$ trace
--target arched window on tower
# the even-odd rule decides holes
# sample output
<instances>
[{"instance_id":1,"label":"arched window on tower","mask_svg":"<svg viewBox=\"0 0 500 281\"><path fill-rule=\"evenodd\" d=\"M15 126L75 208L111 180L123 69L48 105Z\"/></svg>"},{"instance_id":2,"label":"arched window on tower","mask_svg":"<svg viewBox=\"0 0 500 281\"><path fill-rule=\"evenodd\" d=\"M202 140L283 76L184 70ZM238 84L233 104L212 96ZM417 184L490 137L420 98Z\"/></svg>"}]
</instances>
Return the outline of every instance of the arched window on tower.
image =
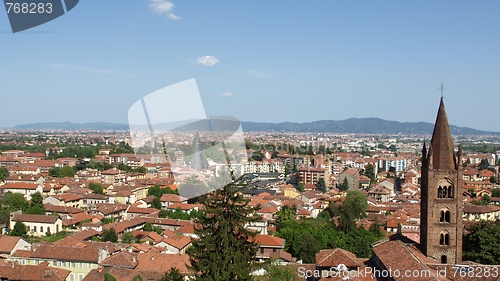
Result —
<instances>
[{"instance_id":1,"label":"arched window on tower","mask_svg":"<svg viewBox=\"0 0 500 281\"><path fill-rule=\"evenodd\" d=\"M446 209L444 209L440 211L440 222L444 222L449 223L450 221L450 211Z\"/></svg>"},{"instance_id":2,"label":"arched window on tower","mask_svg":"<svg viewBox=\"0 0 500 281\"><path fill-rule=\"evenodd\" d=\"M453 198L453 184L450 179L444 178L438 182L437 195L437 199Z\"/></svg>"},{"instance_id":3,"label":"arched window on tower","mask_svg":"<svg viewBox=\"0 0 500 281\"><path fill-rule=\"evenodd\" d=\"M446 264L447 262L447 256L446 255L442 255L441 258L441 262L442 264Z\"/></svg>"},{"instance_id":4,"label":"arched window on tower","mask_svg":"<svg viewBox=\"0 0 500 281\"><path fill-rule=\"evenodd\" d=\"M446 246L450 245L450 236L448 232L445 231L440 233L440 237L439 244L442 246Z\"/></svg>"}]
</instances>

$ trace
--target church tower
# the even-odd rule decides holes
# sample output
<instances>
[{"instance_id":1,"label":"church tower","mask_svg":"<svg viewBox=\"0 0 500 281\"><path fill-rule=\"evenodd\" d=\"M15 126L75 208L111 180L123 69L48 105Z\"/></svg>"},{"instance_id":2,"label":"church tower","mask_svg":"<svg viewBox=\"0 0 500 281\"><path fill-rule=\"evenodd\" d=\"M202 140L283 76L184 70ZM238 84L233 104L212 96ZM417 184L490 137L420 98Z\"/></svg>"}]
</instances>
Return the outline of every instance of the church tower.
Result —
<instances>
[{"instance_id":1,"label":"church tower","mask_svg":"<svg viewBox=\"0 0 500 281\"><path fill-rule=\"evenodd\" d=\"M441 99L435 125L428 151L424 142L422 154L421 205L420 240L421 251L426 255L436 259L437 263L457 264L462 262L463 206L463 169L461 165L462 150L460 145L457 154L455 152L445 109L443 99Z\"/></svg>"}]
</instances>

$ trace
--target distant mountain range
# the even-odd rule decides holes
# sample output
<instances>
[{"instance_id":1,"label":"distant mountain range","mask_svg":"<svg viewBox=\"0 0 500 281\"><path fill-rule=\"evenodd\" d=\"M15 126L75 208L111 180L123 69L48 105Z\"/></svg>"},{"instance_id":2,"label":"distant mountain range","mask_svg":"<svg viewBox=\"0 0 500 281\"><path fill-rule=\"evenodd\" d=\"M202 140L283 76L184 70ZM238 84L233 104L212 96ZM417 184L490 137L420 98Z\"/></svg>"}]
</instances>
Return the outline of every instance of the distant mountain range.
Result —
<instances>
[{"instance_id":1,"label":"distant mountain range","mask_svg":"<svg viewBox=\"0 0 500 281\"><path fill-rule=\"evenodd\" d=\"M128 124L110 123L103 122L83 123L61 122L42 122L40 123L34 123L18 125L11 128L17 130L69 130L81 131L88 130L98 131L111 130L128 130L129 128Z\"/></svg>"},{"instance_id":2,"label":"distant mountain range","mask_svg":"<svg viewBox=\"0 0 500 281\"><path fill-rule=\"evenodd\" d=\"M242 122L243 131L282 132L301 132L324 133L343 133L366 134L400 134L417 135L432 134L434 124L423 122L404 122L392 121L376 118L350 118L350 119L334 121L335 120L325 120L301 123L290 122L274 123L252 122ZM117 130L129 130L128 124L98 122L81 124L69 122L49 122L47 123L39 123L25 124L12 127L11 129L20 130L92 130L96 131ZM489 135L500 136L500 132L493 132L477 130L472 128L465 127L461 127L450 125L452 135Z\"/></svg>"}]
</instances>

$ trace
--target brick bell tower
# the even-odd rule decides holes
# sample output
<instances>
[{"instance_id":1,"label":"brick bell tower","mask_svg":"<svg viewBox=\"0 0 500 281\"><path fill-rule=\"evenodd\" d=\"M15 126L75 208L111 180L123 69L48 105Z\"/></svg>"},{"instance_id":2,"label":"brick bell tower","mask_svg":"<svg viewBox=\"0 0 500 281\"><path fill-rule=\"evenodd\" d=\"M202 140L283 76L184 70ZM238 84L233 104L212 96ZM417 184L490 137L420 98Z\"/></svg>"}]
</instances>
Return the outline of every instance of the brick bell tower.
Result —
<instances>
[{"instance_id":1,"label":"brick bell tower","mask_svg":"<svg viewBox=\"0 0 500 281\"><path fill-rule=\"evenodd\" d=\"M451 264L458 264L462 262L463 206L463 169L461 165L462 149L460 145L457 154L455 152L444 105L443 98L441 99L435 125L430 145L428 151L424 142L422 154L421 204L420 241L421 251L426 255L435 259L438 263Z\"/></svg>"}]
</instances>

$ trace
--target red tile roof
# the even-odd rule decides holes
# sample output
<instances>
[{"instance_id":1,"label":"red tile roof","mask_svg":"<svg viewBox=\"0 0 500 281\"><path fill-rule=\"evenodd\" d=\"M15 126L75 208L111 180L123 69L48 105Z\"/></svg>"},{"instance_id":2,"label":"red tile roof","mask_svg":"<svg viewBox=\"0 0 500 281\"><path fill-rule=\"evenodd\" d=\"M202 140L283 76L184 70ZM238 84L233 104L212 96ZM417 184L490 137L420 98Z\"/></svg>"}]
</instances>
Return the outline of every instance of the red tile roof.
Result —
<instances>
[{"instance_id":1,"label":"red tile roof","mask_svg":"<svg viewBox=\"0 0 500 281\"><path fill-rule=\"evenodd\" d=\"M58 216L46 215L26 214L17 214L13 216L12 221L31 222L46 223L50 223L52 224L56 222L59 218Z\"/></svg>"},{"instance_id":2,"label":"red tile roof","mask_svg":"<svg viewBox=\"0 0 500 281\"><path fill-rule=\"evenodd\" d=\"M136 268L138 270L142 272L156 272L160 271L160 279L162 275L163 277L163 272L168 269L172 267L177 267L181 274L191 274L187 267L190 263L189 262L189 256L185 254L165 254L155 253L151 252L143 253L139 254L138 259L139 263Z\"/></svg>"},{"instance_id":3,"label":"red tile roof","mask_svg":"<svg viewBox=\"0 0 500 281\"><path fill-rule=\"evenodd\" d=\"M338 266L339 264L343 264L350 268L355 268L363 266L363 265L354 254L348 251L338 248L336 249L330 249L322 250L316 254L316 264L322 267L329 267Z\"/></svg>"},{"instance_id":4,"label":"red tile roof","mask_svg":"<svg viewBox=\"0 0 500 281\"><path fill-rule=\"evenodd\" d=\"M95 247L70 247L54 245L41 245L37 247L33 247L32 250L18 250L11 256L14 258L24 257L25 258L34 258L52 260L70 261L77 262L83 262L98 263L98 254L99 248Z\"/></svg>"},{"instance_id":5,"label":"red tile roof","mask_svg":"<svg viewBox=\"0 0 500 281\"><path fill-rule=\"evenodd\" d=\"M177 249L181 250L191 244L191 238L190 238L186 236L172 236L170 237L164 238L163 241L164 242L169 245Z\"/></svg>"},{"instance_id":6,"label":"red tile roof","mask_svg":"<svg viewBox=\"0 0 500 281\"><path fill-rule=\"evenodd\" d=\"M260 235L256 235L255 240L261 247L271 247L284 248L285 243L285 239L284 239L270 235L262 235L258 234Z\"/></svg>"},{"instance_id":7,"label":"red tile roof","mask_svg":"<svg viewBox=\"0 0 500 281\"><path fill-rule=\"evenodd\" d=\"M18 182L14 183L7 183L1 186L0 185L0 189L24 189L33 190L37 189L40 185L39 184L29 183L23 183Z\"/></svg>"},{"instance_id":8,"label":"red tile roof","mask_svg":"<svg viewBox=\"0 0 500 281\"><path fill-rule=\"evenodd\" d=\"M0 254L10 254L15 246L21 239L20 237L4 235L0 235Z\"/></svg>"},{"instance_id":9,"label":"red tile roof","mask_svg":"<svg viewBox=\"0 0 500 281\"><path fill-rule=\"evenodd\" d=\"M8 264L4 266L0 266L0 279L4 280L4 278L8 280L39 281L63 281L67 279L71 271L63 269L57 268L49 267L45 265L20 265L15 263L13 264Z\"/></svg>"}]
</instances>

